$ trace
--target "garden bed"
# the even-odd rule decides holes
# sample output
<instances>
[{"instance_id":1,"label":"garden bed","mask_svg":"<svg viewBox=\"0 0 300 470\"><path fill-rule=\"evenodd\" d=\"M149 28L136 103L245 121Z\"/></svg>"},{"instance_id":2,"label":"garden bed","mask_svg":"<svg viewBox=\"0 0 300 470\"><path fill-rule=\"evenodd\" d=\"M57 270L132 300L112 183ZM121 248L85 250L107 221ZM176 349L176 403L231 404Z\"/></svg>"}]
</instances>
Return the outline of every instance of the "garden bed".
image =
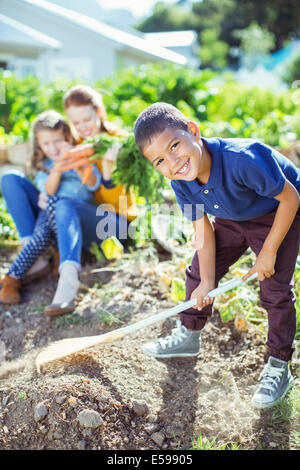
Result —
<instances>
[{"instance_id":1,"label":"garden bed","mask_svg":"<svg viewBox=\"0 0 300 470\"><path fill-rule=\"evenodd\" d=\"M114 262L94 262L83 267L78 303L74 313L52 320L44 315L43 308L51 301L57 281L53 276L23 289L23 304L15 306L0 305L0 338L2 349L0 372L0 449L126 450L191 449L299 449L299 396L299 368L293 363L292 369L298 383L281 406L269 411L261 412L251 408L250 401L264 362L264 334L258 325L250 322L242 330L232 321L223 324L217 310L203 331L201 355L197 358L158 360L143 355L140 347L143 343L168 333L174 327L175 319L171 318L128 336L119 341L90 349L49 364L38 374L35 365L35 357L47 345L58 339L100 334L137 321L174 305L163 275L184 279L183 259L188 259L192 252L190 245L181 245L171 259L159 258L156 251L151 248L129 254ZM2 270L6 269L15 252L0 250Z\"/></svg>"}]
</instances>

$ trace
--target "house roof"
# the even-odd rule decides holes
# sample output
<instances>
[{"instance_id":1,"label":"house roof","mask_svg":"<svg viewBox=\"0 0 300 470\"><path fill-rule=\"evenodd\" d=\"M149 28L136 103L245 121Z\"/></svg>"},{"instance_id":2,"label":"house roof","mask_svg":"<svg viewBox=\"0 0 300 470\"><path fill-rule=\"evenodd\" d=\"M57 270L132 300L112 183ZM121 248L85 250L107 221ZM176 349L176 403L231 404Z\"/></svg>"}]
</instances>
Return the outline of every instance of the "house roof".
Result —
<instances>
[{"instance_id":1,"label":"house roof","mask_svg":"<svg viewBox=\"0 0 300 470\"><path fill-rule=\"evenodd\" d=\"M0 31L0 42L12 42L16 44L24 43L28 45L38 47L42 46L54 49L58 49L61 47L61 43L55 39L36 30L0 13L0 22L1 26Z\"/></svg>"},{"instance_id":2,"label":"house roof","mask_svg":"<svg viewBox=\"0 0 300 470\"><path fill-rule=\"evenodd\" d=\"M145 33L144 38L156 43L162 47L184 47L193 45L197 39L197 33L192 30L188 30L184 31L177 31L161 32Z\"/></svg>"},{"instance_id":3,"label":"house roof","mask_svg":"<svg viewBox=\"0 0 300 470\"><path fill-rule=\"evenodd\" d=\"M143 53L149 55L172 62L182 65L187 64L187 59L182 55L154 44L140 35L135 35L119 29L72 10L67 9L56 4L43 0L20 0L23 2L44 10L75 24L79 25L85 29L100 35L116 43L121 47L134 49Z\"/></svg>"}]
</instances>

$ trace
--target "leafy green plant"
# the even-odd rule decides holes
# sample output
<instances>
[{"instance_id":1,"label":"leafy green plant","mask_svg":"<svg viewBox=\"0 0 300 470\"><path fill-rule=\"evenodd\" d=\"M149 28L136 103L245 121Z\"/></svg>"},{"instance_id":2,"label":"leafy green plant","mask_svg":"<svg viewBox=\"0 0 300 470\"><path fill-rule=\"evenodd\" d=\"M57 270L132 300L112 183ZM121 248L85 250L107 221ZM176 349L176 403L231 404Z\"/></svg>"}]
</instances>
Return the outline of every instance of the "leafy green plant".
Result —
<instances>
[{"instance_id":1,"label":"leafy green plant","mask_svg":"<svg viewBox=\"0 0 300 470\"><path fill-rule=\"evenodd\" d=\"M102 307L100 307L100 308L97 312L102 323L107 324L105 325L112 326L113 324L117 324L124 323L121 319L121 317L125 317L127 314L128 313L119 314L117 315L109 311Z\"/></svg>"},{"instance_id":2,"label":"leafy green plant","mask_svg":"<svg viewBox=\"0 0 300 470\"><path fill-rule=\"evenodd\" d=\"M109 119L131 132L135 121L141 111L154 102L163 101L176 105L188 118L198 121L203 136L238 137L248 137L260 139L271 145L289 144L287 135L293 135L295 139L300 137L300 123L299 118L300 108L299 89L276 92L236 82L230 73L216 73L207 69L201 71L171 64L145 64L140 66L125 69L92 84L103 96ZM0 142L14 142L28 139L31 124L35 116L46 109L53 108L63 113L62 102L64 94L76 81L60 80L47 84L42 83L35 77L27 77L22 80L8 73L0 73L0 79L4 85L6 102L0 108ZM128 154L124 161L129 162ZM128 172L131 179L133 173Z\"/></svg>"},{"instance_id":3,"label":"leafy green plant","mask_svg":"<svg viewBox=\"0 0 300 470\"><path fill-rule=\"evenodd\" d=\"M16 230L13 220L11 216L7 211L3 198L0 198L0 244L4 242L13 241L18 242L19 239Z\"/></svg>"},{"instance_id":4,"label":"leafy green plant","mask_svg":"<svg viewBox=\"0 0 300 470\"><path fill-rule=\"evenodd\" d=\"M261 26L256 22L252 22L248 27L241 30L235 30L233 34L240 39L241 48L244 54L242 61L249 69L253 69L258 62L268 55L275 45L275 35L269 31L265 28Z\"/></svg>"},{"instance_id":5,"label":"leafy green plant","mask_svg":"<svg viewBox=\"0 0 300 470\"><path fill-rule=\"evenodd\" d=\"M30 128L31 123L35 116L45 109L46 103L43 97L40 93L40 80L36 77L29 76L23 79L18 78L11 73L3 72L0 75L0 79L3 84L5 91L5 103L0 105L0 125L3 126L6 132L20 137L20 139L28 139Z\"/></svg>"},{"instance_id":6,"label":"leafy green plant","mask_svg":"<svg viewBox=\"0 0 300 470\"><path fill-rule=\"evenodd\" d=\"M259 326L263 333L266 328L267 322L267 318L265 310L260 305L259 295L257 283L255 281L239 286L238 287L215 298L215 308L220 312L220 316L223 322L225 323L233 321L239 318L243 321L253 323ZM249 250L245 255L238 260L231 268L229 274L225 277L224 281L233 277L239 277L245 275L247 271L253 263L253 255Z\"/></svg>"},{"instance_id":7,"label":"leafy green plant","mask_svg":"<svg viewBox=\"0 0 300 470\"><path fill-rule=\"evenodd\" d=\"M67 314L63 316L55 318L54 325L56 329L69 327L68 326L70 325L83 324L85 324L89 322L89 318L85 317L73 312L74 313Z\"/></svg>"},{"instance_id":8,"label":"leafy green plant","mask_svg":"<svg viewBox=\"0 0 300 470\"><path fill-rule=\"evenodd\" d=\"M134 67L118 72L112 77L108 77L98 82L94 85L104 91L104 102L109 116L113 118L119 116L125 125L130 129L132 128L135 120L143 109L154 102L159 101L164 101L179 107L179 108L188 106L189 110L189 117L200 119L205 118L202 106L213 97L207 91L210 87L209 81L215 76L214 72L207 70L200 72L194 69L170 64L146 64L139 67ZM196 93L201 90L206 93L203 95ZM108 90L107 94L104 90Z\"/></svg>"},{"instance_id":9,"label":"leafy green plant","mask_svg":"<svg viewBox=\"0 0 300 470\"><path fill-rule=\"evenodd\" d=\"M299 422L300 416L300 392L299 388L295 386L288 393L287 398L276 405L276 406L269 410L267 418L268 425L275 428L279 425L286 422L295 423Z\"/></svg>"},{"instance_id":10,"label":"leafy green plant","mask_svg":"<svg viewBox=\"0 0 300 470\"><path fill-rule=\"evenodd\" d=\"M92 253L95 257L98 262L100 261L104 261L105 259L105 257L101 249L100 245L93 241L90 246L89 249L90 253Z\"/></svg>"},{"instance_id":11,"label":"leafy green plant","mask_svg":"<svg viewBox=\"0 0 300 470\"><path fill-rule=\"evenodd\" d=\"M201 47L199 53L200 58L202 67L210 67L215 70L222 69L227 66L227 58L230 46L226 42L219 40L220 32L220 28L210 29L206 29L200 33L200 39Z\"/></svg>"},{"instance_id":12,"label":"leafy green plant","mask_svg":"<svg viewBox=\"0 0 300 470\"><path fill-rule=\"evenodd\" d=\"M183 280L176 278L175 277L172 281L171 288L171 298L173 302L180 302L185 300L185 283Z\"/></svg>"},{"instance_id":13,"label":"leafy green plant","mask_svg":"<svg viewBox=\"0 0 300 470\"><path fill-rule=\"evenodd\" d=\"M226 443L219 445L217 444L215 440L210 441L204 438L201 433L200 433L198 437L193 441L192 445L191 450L205 450L205 451L209 450L213 451L218 450L239 450L239 446L237 444L233 443Z\"/></svg>"},{"instance_id":14,"label":"leafy green plant","mask_svg":"<svg viewBox=\"0 0 300 470\"><path fill-rule=\"evenodd\" d=\"M162 199L161 193L163 189L167 187L165 178L157 171L153 167L140 151L135 143L133 134L121 137L104 134L100 134L95 138L85 142L93 144L95 151L94 155L89 160L93 161L103 156L109 147L116 143L121 144L121 147L118 153L116 167L112 176L114 183L125 185L127 192L131 186L135 189L137 195L143 197L149 202L154 202Z\"/></svg>"},{"instance_id":15,"label":"leafy green plant","mask_svg":"<svg viewBox=\"0 0 300 470\"><path fill-rule=\"evenodd\" d=\"M300 252L299 254L294 275L294 289L296 296L296 300L295 304L297 319L295 340L299 342L300 342Z\"/></svg>"},{"instance_id":16,"label":"leafy green plant","mask_svg":"<svg viewBox=\"0 0 300 470\"><path fill-rule=\"evenodd\" d=\"M287 65L282 75L282 79L289 85L292 85L295 81L300 80L299 70L300 68L300 53L298 53Z\"/></svg>"}]
</instances>

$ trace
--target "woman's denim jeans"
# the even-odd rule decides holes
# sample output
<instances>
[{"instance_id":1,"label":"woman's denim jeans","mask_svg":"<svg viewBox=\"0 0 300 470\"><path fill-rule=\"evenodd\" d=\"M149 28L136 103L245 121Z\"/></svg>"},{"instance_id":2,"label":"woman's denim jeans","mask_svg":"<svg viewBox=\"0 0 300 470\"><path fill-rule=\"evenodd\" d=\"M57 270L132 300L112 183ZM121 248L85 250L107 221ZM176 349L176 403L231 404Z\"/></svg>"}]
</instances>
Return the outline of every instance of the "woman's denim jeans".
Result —
<instances>
[{"instance_id":1,"label":"woman's denim jeans","mask_svg":"<svg viewBox=\"0 0 300 470\"><path fill-rule=\"evenodd\" d=\"M60 255L60 268L63 262L70 261L74 261L80 264L81 251L82 247L88 250L93 242L99 243L105 239L115 235L119 239L121 234L127 233L128 223L126 218L112 211L108 211L104 205L97 207L96 205L73 199L62 198L57 201L56 206L55 214L58 237L58 243Z\"/></svg>"}]
</instances>

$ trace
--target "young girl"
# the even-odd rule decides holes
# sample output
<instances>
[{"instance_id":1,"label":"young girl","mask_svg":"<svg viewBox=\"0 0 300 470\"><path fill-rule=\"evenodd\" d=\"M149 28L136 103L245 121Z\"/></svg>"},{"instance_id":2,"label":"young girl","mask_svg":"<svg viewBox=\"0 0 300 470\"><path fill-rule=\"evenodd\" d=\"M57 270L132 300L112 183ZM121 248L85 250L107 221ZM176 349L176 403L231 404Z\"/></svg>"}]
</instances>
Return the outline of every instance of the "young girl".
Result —
<instances>
[{"instance_id":1,"label":"young girl","mask_svg":"<svg viewBox=\"0 0 300 470\"><path fill-rule=\"evenodd\" d=\"M47 315L60 315L72 308L77 291L76 287L79 283L78 278L80 270L80 256L82 247L88 250L93 242L99 243L103 240L114 235L123 242L127 237L128 223L138 214L132 195L126 194L125 188L121 185L112 185L112 173L119 148L116 144L107 151L103 158L96 163L101 175L101 183L94 193L95 202L102 204L98 206L86 202L82 199L73 200L61 199L55 203L55 218L60 259L59 271L60 275L58 285L53 302L44 310ZM115 135L125 135L122 131L108 122L101 95L89 86L78 85L69 90L64 97L64 107L76 134L78 143L82 143L85 139L94 137L103 132ZM72 234L75 232L81 234L75 240ZM99 230L100 225L103 229Z\"/></svg>"},{"instance_id":2,"label":"young girl","mask_svg":"<svg viewBox=\"0 0 300 470\"><path fill-rule=\"evenodd\" d=\"M62 163L58 159L75 143L69 126L61 115L51 110L43 113L36 118L33 127L33 152L30 166L35 175L34 182L40 193L38 204L41 211L37 211L29 196L29 190L36 195L35 188L30 187L30 182L26 179L27 194L16 194L23 197L22 208L26 210L21 215L18 203L22 202L17 197L14 205L14 197L12 179L22 178L18 175L4 175L2 182L2 190L9 209L15 217L16 225L20 227L21 239L25 245L10 268L3 282L3 286L0 295L0 301L7 303L19 303L21 299L19 291L22 279L39 256L50 245L56 245L56 230L55 219L53 210L56 202L61 198L67 198L68 200L79 199L86 202L94 201L93 192L100 185L100 174L97 168L93 165L93 171L84 186L81 181L81 169L77 172L73 170L61 172ZM24 228L20 222L20 217L25 218L29 208L38 212L36 224L31 236L22 236ZM74 231L73 238L79 237L80 233Z\"/></svg>"}]
</instances>

